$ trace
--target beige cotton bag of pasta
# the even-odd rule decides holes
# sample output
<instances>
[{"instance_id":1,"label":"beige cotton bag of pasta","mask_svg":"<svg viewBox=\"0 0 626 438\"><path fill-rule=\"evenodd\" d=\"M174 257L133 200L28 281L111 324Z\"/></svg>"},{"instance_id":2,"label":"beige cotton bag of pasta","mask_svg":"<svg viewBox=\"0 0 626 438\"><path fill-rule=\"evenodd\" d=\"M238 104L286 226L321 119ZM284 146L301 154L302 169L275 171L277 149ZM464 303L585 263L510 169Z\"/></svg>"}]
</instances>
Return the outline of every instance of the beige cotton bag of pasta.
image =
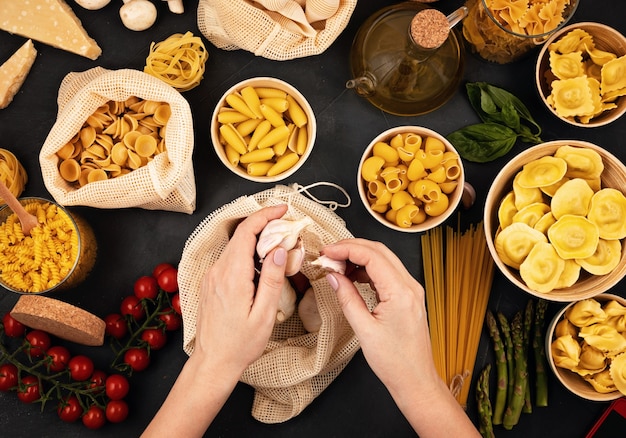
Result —
<instances>
[{"instance_id":1,"label":"beige cotton bag of pasta","mask_svg":"<svg viewBox=\"0 0 626 438\"><path fill-rule=\"evenodd\" d=\"M243 49L266 58L280 61L320 54L330 46L346 27L358 0L258 0L253 2L245 0L200 0L198 7L198 28L206 38L218 48L229 50Z\"/></svg>"},{"instance_id":2,"label":"beige cotton bag of pasta","mask_svg":"<svg viewBox=\"0 0 626 438\"><path fill-rule=\"evenodd\" d=\"M178 278L184 330L183 349L190 356L194 349L196 321L201 280L206 270L217 261L240 221L263 207L288 203L289 209L283 218L296 220L307 216L313 221L301 234L306 254L301 272L307 277L315 293L317 305L322 321L320 331L309 333L305 330L297 312L285 321L276 325L263 355L246 369L240 380L255 388L252 416L263 423L279 423L296 416L314 400L335 378L345 367L360 347L358 340L344 316L333 290L325 279L325 271L309 263L319 256L319 251L323 246L351 236L342 219L331 210L300 193L296 186L290 187L280 185L254 195L241 197L215 211L205 218L187 240L178 268ZM356 284L371 310L375 305L376 294L367 284Z\"/></svg>"},{"instance_id":3,"label":"beige cotton bag of pasta","mask_svg":"<svg viewBox=\"0 0 626 438\"><path fill-rule=\"evenodd\" d=\"M49 192L59 204L67 206L78 205L109 209L135 207L151 210L165 210L192 214L196 206L196 189L192 158L194 145L193 122L189 105L179 92L162 81L141 71L130 69L112 70L96 67L86 71L69 73L62 81L59 88L57 118L42 147L39 158L44 182ZM157 140L157 148L149 155L150 149L139 154L139 144L129 145L138 138L131 135L121 137L129 131L150 135ZM106 169L106 176L98 177L87 183L68 180L68 175L91 175L90 166L101 170ZM80 167L68 160L74 167L64 168L64 178L59 170L66 158L73 158L66 152L70 146L76 155L87 148L83 143L92 145L93 149L73 157ZM139 106L127 107L133 101L148 102L155 108L161 105L163 112L150 113L151 109ZM120 171L113 165L124 161ZM115 148L124 149L119 157ZM135 149L134 155L127 149ZM104 128L108 134L102 136Z\"/></svg>"}]
</instances>

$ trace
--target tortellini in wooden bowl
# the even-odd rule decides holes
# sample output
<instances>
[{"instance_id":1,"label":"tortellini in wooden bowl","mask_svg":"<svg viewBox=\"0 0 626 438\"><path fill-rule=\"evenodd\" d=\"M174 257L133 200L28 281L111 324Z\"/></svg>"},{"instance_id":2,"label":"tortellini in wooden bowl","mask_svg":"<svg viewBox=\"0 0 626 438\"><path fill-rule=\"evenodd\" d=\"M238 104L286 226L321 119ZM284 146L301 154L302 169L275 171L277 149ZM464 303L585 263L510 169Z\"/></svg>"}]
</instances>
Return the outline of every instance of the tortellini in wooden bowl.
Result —
<instances>
[{"instance_id":1,"label":"tortellini in wooden bowl","mask_svg":"<svg viewBox=\"0 0 626 438\"><path fill-rule=\"evenodd\" d=\"M487 244L496 264L504 275L519 288L535 296L553 301L568 302L592 297L607 291L626 275L626 197L624 193L626 186L626 166L613 155L595 144L574 140L564 140L545 143L529 148L510 161L496 176L487 195L484 213L484 222Z\"/></svg>"},{"instance_id":2,"label":"tortellini in wooden bowl","mask_svg":"<svg viewBox=\"0 0 626 438\"><path fill-rule=\"evenodd\" d=\"M465 184L463 165L457 151L443 136L427 128L415 126L399 126L385 131L372 140L362 155L357 174L357 185L361 200L370 214L383 225L398 231L415 233L422 232L442 224L456 209L462 197Z\"/></svg>"},{"instance_id":3,"label":"tortellini in wooden bowl","mask_svg":"<svg viewBox=\"0 0 626 438\"><path fill-rule=\"evenodd\" d=\"M550 111L561 120L576 126L590 128L606 125L620 118L626 111L626 37L616 30L603 24L590 22L583 22L567 26L555 33L543 46L536 63L536 85L540 96Z\"/></svg>"},{"instance_id":4,"label":"tortellini in wooden bowl","mask_svg":"<svg viewBox=\"0 0 626 438\"><path fill-rule=\"evenodd\" d=\"M580 397L594 401L610 401L626 395L626 299L615 294L601 294L595 297L572 302L556 314L547 329L545 342L546 354L551 369L560 382L569 390Z\"/></svg>"}]
</instances>

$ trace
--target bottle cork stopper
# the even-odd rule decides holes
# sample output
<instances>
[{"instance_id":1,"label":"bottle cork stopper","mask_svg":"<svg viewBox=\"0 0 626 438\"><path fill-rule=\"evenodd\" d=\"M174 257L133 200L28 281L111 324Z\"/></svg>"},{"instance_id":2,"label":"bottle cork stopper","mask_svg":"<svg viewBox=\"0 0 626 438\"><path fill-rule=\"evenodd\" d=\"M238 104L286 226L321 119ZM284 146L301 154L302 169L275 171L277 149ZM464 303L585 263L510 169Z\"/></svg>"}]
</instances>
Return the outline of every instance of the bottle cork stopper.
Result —
<instances>
[{"instance_id":1,"label":"bottle cork stopper","mask_svg":"<svg viewBox=\"0 0 626 438\"><path fill-rule=\"evenodd\" d=\"M435 49L441 46L447 40L450 30L450 24L446 16L436 9L429 8L421 11L416 14L412 20L410 30L411 36L416 44L426 49Z\"/></svg>"}]
</instances>

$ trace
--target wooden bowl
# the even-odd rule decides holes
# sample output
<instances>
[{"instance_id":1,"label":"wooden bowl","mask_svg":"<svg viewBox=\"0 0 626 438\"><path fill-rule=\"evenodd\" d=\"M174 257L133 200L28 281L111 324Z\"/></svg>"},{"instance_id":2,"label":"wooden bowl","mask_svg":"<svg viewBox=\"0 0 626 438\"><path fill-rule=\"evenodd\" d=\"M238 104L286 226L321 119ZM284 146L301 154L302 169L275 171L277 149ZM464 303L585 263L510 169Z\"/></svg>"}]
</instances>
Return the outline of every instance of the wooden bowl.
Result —
<instances>
[{"instance_id":1,"label":"wooden bowl","mask_svg":"<svg viewBox=\"0 0 626 438\"><path fill-rule=\"evenodd\" d=\"M484 211L484 226L488 247L496 264L505 277L509 279L516 286L534 296L552 301L563 302L569 302L592 297L607 291L621 280L626 274L626 239L622 239L622 250L620 262L616 268L608 274L600 276L588 274L581 270L581 275L577 282L570 287L554 290L548 293L542 293L535 291L528 287L521 277L519 271L505 264L499 256L495 248L494 240L499 227L498 216L498 209L503 198L512 188L513 179L526 163L548 155L553 155L558 148L565 145L588 148L597 151L602 158L604 165L604 170L601 176L602 187L611 187L624 192L626 185L626 167L619 159L604 149L592 143L575 140L558 140L537 145L526 150L515 157L498 173L491 186L487 195Z\"/></svg>"},{"instance_id":2,"label":"wooden bowl","mask_svg":"<svg viewBox=\"0 0 626 438\"><path fill-rule=\"evenodd\" d=\"M213 147L221 162L236 175L249 180L262 183L270 183L279 181L288 177L297 171L304 163L311 154L315 142L316 134L316 121L314 113L310 105L304 96L293 86L279 79L268 77L257 77L245 80L233 86L225 92L218 102L214 111L211 121L211 136ZM243 89L249 86L254 88L263 87L277 89L285 92L297 102L304 112L307 118L306 131L307 135L306 148L295 164L283 171L273 176L261 175L253 175L248 172L245 166L238 162L236 163L232 162L225 150L225 146L220 133L220 126L222 125L218 120L218 116L227 104L226 100L228 96L234 93L238 93ZM287 125L291 122L286 119Z\"/></svg>"},{"instance_id":3,"label":"wooden bowl","mask_svg":"<svg viewBox=\"0 0 626 438\"><path fill-rule=\"evenodd\" d=\"M536 65L536 86L539 94L546 107L557 117L567 123L578 127L591 128L602 126L613 122L621 117L626 111L626 96L618 97L615 102L618 107L605 111L587 123L582 123L573 117L561 117L547 101L552 89L551 84L554 77L550 72L550 45L560 39L574 29L582 29L591 35L596 48L613 53L619 57L626 54L626 37L616 30L603 24L590 22L583 22L569 25L559 30L547 40L539 54Z\"/></svg>"},{"instance_id":4,"label":"wooden bowl","mask_svg":"<svg viewBox=\"0 0 626 438\"><path fill-rule=\"evenodd\" d=\"M551 321L546 330L545 345L546 357L549 365L553 373L563 386L571 392L586 400L602 402L614 400L625 395L618 390L608 393L602 393L597 391L578 374L567 369L555 366L551 345L554 339L555 326L562 320L565 312L577 302L572 302L561 309L554 317ZM609 294L601 294L593 298L602 303L611 300L615 300L626 307L626 299L617 295Z\"/></svg>"},{"instance_id":5,"label":"wooden bowl","mask_svg":"<svg viewBox=\"0 0 626 438\"><path fill-rule=\"evenodd\" d=\"M441 224L455 211L458 206L463 194L465 179L465 174L460 156L451 143L444 137L438 133L427 128L416 126L400 126L386 130L373 139L364 151L358 169L356 177L359 194L364 206L371 215L379 222L385 226L394 230L403 232L412 233L424 232ZM362 176L363 165L366 160L373 155L374 145L379 142L389 142L393 137L405 133L419 134L422 138L433 137L440 140L445 146L446 151L454 152L458 157L459 176L456 180L457 184L454 190L447 195L448 199L448 206L442 214L431 216L427 215L424 221L417 224L413 224L409 227L401 226L391 221L382 213L374 210L370 204L370 194L368 193L367 182Z\"/></svg>"}]
</instances>

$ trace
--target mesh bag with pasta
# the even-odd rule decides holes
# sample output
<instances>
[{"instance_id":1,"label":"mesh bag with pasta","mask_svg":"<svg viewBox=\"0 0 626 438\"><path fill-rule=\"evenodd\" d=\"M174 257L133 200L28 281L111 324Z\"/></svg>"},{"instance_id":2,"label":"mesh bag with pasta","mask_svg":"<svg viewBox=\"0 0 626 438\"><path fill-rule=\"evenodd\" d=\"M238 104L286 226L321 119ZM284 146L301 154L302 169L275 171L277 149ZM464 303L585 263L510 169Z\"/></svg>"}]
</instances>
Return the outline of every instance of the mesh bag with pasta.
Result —
<instances>
[{"instance_id":1,"label":"mesh bag with pasta","mask_svg":"<svg viewBox=\"0 0 626 438\"><path fill-rule=\"evenodd\" d=\"M102 208L125 208L136 207L151 210L165 210L192 214L196 206L196 191L192 157L194 145L193 122L189 105L179 92L164 82L143 72L131 69L109 70L98 67L80 73L70 72L62 81L59 88L57 120L51 129L43 145L39 156L43 179L47 189L60 205L81 205ZM171 112L164 131L165 152L155 154L152 160L125 174L100 181L90 182L79 187L63 178L59 170L60 159L58 153L64 146L73 141L90 116L109 102L124 102L132 98L168 104Z\"/></svg>"},{"instance_id":2,"label":"mesh bag with pasta","mask_svg":"<svg viewBox=\"0 0 626 438\"><path fill-rule=\"evenodd\" d=\"M342 219L331 210L298 192L296 187L278 186L250 196L241 197L215 211L205 218L187 240L178 269L178 277L184 326L183 349L188 354L192 354L194 347L197 310L201 280L205 272L220 256L238 223L244 218L263 207L286 203L289 207L284 218L296 220L308 215L314 223L300 233L306 252L305 261L301 271L309 280L314 290L322 324L319 332L307 333L297 313L284 322L276 325L263 355L249 366L241 377L241 381L254 387L255 391L252 413L254 418L265 423L280 423L296 416L335 379L360 348L357 338L343 315L335 294L325 278L325 271L318 267L311 265L310 261L319 256L319 250L325 245L351 236ZM376 294L367 284L356 284L370 309L376 305Z\"/></svg>"},{"instance_id":3,"label":"mesh bag with pasta","mask_svg":"<svg viewBox=\"0 0 626 438\"><path fill-rule=\"evenodd\" d=\"M275 60L286 60L320 54L330 46L346 27L358 0L341 0L337 2L321 0L261 0L254 2L243 0L200 0L198 7L198 27L204 36L218 48L228 50L244 49L256 55ZM312 8L308 3L314 3L323 10L329 10L332 6L335 11L329 18L316 21L304 12L307 7Z\"/></svg>"}]
</instances>

